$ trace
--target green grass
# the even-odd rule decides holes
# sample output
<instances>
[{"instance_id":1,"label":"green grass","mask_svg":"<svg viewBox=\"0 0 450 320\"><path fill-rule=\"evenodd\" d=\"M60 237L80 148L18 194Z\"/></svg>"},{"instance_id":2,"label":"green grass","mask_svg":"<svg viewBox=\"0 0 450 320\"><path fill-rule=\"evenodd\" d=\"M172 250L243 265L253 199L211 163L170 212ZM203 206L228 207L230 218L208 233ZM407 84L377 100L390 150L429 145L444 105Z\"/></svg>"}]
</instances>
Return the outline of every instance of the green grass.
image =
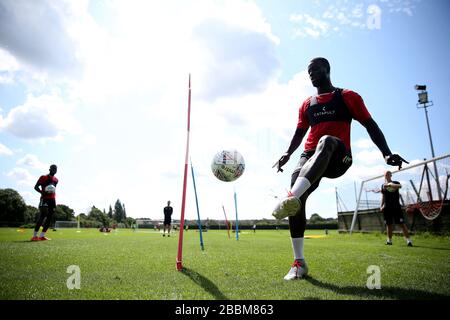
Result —
<instances>
[{"instance_id":1,"label":"green grass","mask_svg":"<svg viewBox=\"0 0 450 320\"><path fill-rule=\"evenodd\" d=\"M307 279L288 282L282 279L292 263L292 251L288 231L243 231L238 242L234 237L229 240L225 231L211 231L204 233L205 251L200 250L198 232L191 230L184 233L183 262L184 272L176 271L175 264L178 242L178 233L169 238L150 230L134 232L130 230L121 230L105 235L96 230L83 230L79 233L69 228L47 234L54 240L43 242L30 242L31 229L22 233L10 228L1 228L0 233L0 299L154 299L158 300L203 299L364 299L433 299L450 297L450 238L427 235L418 235L413 238L415 247L407 247L402 237L394 237L394 246L385 246L385 236L378 234L368 234L340 235L334 232L323 239L305 239L305 251L311 274ZM81 289L68 290L66 284L69 275L66 268L71 265L79 265L81 272ZM367 268L371 265L379 265L381 272L381 290L366 288L368 275ZM306 234L323 234L323 231L310 231Z\"/></svg>"}]
</instances>

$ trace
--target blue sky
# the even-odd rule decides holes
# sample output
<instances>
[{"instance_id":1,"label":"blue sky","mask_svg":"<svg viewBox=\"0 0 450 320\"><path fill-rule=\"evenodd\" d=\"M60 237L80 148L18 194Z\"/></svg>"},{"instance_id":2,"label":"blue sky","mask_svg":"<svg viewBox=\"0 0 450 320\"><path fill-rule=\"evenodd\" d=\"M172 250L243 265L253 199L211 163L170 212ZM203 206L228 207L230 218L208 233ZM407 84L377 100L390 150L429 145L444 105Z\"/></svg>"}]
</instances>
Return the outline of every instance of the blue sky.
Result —
<instances>
[{"instance_id":1,"label":"blue sky","mask_svg":"<svg viewBox=\"0 0 450 320\"><path fill-rule=\"evenodd\" d=\"M318 56L329 58L333 84L359 92L372 115L383 131L392 150L413 161L431 157L424 112L416 108L417 95L414 84L426 84L434 106L428 109L436 155L449 153L449 109L446 105L446 94L450 88L450 6L447 1L392 0L352 1L127 1L24 1L0 0L0 188L14 188L20 192L28 204L38 205L38 194L32 190L35 182L55 162L59 167L58 202L68 205L80 214L93 205L106 210L118 198L126 204L128 216L161 218L163 205L170 199L173 203L176 219L180 211L184 156L188 73L192 74L192 112L191 155L197 175L200 209L203 217L222 218L222 204L234 214L233 191L237 190L240 218L270 218L275 196L284 193L301 150L297 151L281 175L270 167L288 146L297 121L298 108L302 101L314 92L305 72L309 59ZM334 187L353 195L353 182L382 173L387 167L363 128L355 121L352 126L354 164L344 178L324 181L308 202L307 217L316 212L325 217L336 216ZM246 173L233 184L220 182L211 175L210 164L215 153L226 148L238 149L246 161ZM186 218L193 219L196 215L192 184L189 179Z\"/></svg>"}]
</instances>

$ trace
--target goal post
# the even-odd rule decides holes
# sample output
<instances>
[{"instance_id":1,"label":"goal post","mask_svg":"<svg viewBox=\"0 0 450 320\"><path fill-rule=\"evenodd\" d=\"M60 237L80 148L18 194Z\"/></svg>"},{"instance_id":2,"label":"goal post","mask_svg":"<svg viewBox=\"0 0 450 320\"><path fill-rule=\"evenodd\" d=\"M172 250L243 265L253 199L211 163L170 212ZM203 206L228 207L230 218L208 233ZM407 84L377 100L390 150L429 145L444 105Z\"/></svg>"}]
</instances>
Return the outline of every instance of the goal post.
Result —
<instances>
[{"instance_id":1,"label":"goal post","mask_svg":"<svg viewBox=\"0 0 450 320\"><path fill-rule=\"evenodd\" d=\"M401 203L405 209L419 210L426 220L432 220L438 217L441 211L444 201L448 199L448 187L450 175L450 153L445 155L426 160L410 165L399 170L393 167L391 171L393 181L399 181L403 187L399 190ZM350 229L350 235L354 230L358 213L363 203L362 195L364 190L379 193L384 182L384 171L382 174L372 177L361 182Z\"/></svg>"}]
</instances>

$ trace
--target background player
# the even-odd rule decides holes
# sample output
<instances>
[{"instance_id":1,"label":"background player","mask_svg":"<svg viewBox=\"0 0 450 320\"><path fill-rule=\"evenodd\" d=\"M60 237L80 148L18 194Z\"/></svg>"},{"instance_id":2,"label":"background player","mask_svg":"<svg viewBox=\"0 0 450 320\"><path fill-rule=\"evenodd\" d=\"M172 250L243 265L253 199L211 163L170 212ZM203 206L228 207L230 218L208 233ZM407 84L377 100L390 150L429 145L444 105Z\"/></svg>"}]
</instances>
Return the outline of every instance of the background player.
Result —
<instances>
[{"instance_id":1,"label":"background player","mask_svg":"<svg viewBox=\"0 0 450 320\"><path fill-rule=\"evenodd\" d=\"M56 194L55 190L59 180L55 176L58 167L54 164L52 164L49 169L49 174L41 176L38 180L34 188L38 192L41 194L39 206L40 215L35 227L33 236L31 241L51 240L44 236L49 227L53 216L54 211L56 207ZM38 238L38 232L41 226L43 226L42 232Z\"/></svg>"},{"instance_id":2,"label":"background player","mask_svg":"<svg viewBox=\"0 0 450 320\"><path fill-rule=\"evenodd\" d=\"M380 209L383 213L384 219L386 225L387 231L387 238L386 245L392 245L392 241L393 229L394 223L400 225L401 227L408 246L412 246L412 242L409 236L408 229L404 222L403 214L400 203L400 199L399 190L402 186L399 181L392 181L392 173L389 171L385 171L385 183L381 186L382 200Z\"/></svg>"},{"instance_id":3,"label":"background player","mask_svg":"<svg viewBox=\"0 0 450 320\"><path fill-rule=\"evenodd\" d=\"M165 236L165 232L167 228L168 237L170 237L171 221L171 216L173 212L173 208L170 206L171 202L169 201L168 200L167 205L164 209L164 221L163 236Z\"/></svg>"}]
</instances>

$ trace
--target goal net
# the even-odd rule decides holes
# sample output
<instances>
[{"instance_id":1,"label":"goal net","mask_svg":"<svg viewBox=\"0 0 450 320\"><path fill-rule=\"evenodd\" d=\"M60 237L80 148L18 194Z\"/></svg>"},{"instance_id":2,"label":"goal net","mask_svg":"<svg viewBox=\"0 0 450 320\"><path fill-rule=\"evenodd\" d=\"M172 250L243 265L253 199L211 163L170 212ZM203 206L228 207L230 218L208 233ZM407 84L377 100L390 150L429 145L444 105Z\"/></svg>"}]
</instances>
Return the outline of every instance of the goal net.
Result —
<instances>
[{"instance_id":1,"label":"goal net","mask_svg":"<svg viewBox=\"0 0 450 320\"><path fill-rule=\"evenodd\" d=\"M77 221L56 221L55 224L55 229L72 228L79 228L78 223Z\"/></svg>"},{"instance_id":2,"label":"goal net","mask_svg":"<svg viewBox=\"0 0 450 320\"><path fill-rule=\"evenodd\" d=\"M449 194L448 190L449 186L450 168L450 154L428 160L412 163L400 170L397 170L393 167L391 180L400 182L403 188L399 189L400 197L400 203L407 214L411 215L418 211L426 220L435 220L440 214L445 201L448 200ZM374 206L379 208L381 204L381 188L384 182L384 174L379 175L362 181L359 191L351 225L350 232L354 230L358 212L367 206L363 193L379 193L379 202Z\"/></svg>"}]
</instances>

